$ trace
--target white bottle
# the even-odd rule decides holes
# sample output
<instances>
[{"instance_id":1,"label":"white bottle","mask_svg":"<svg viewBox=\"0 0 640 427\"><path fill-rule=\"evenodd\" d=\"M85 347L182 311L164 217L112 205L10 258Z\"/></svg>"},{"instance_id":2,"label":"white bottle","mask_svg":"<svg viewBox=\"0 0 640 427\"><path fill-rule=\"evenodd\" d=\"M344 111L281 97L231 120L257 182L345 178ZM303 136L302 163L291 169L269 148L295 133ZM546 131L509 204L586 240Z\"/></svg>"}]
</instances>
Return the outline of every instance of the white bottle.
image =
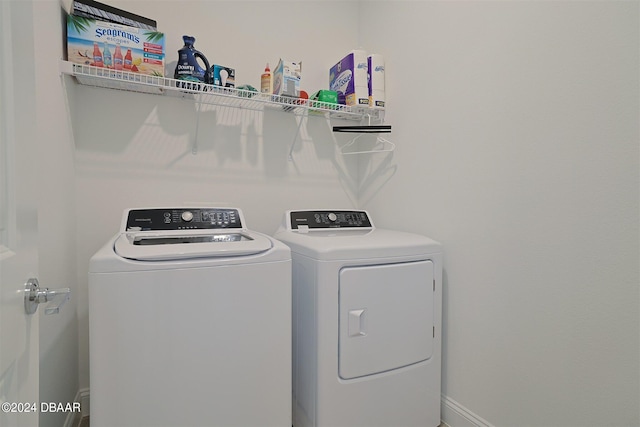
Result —
<instances>
[{"instance_id":1,"label":"white bottle","mask_svg":"<svg viewBox=\"0 0 640 427\"><path fill-rule=\"evenodd\" d=\"M272 93L271 83L272 79L271 71L270 70L269 65L267 62L264 72L261 76L261 93L265 93L269 94Z\"/></svg>"}]
</instances>

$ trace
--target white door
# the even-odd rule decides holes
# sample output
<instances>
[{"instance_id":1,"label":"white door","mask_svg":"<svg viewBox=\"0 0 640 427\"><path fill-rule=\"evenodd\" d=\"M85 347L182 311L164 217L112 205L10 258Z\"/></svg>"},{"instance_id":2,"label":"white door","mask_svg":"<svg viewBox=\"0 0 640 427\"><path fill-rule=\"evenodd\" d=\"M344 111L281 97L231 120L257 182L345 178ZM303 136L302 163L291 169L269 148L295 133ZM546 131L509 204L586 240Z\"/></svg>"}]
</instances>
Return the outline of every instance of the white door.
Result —
<instances>
[{"instance_id":1,"label":"white door","mask_svg":"<svg viewBox=\"0 0 640 427\"><path fill-rule=\"evenodd\" d=\"M0 426L34 427L38 425L39 397L39 311L32 315L25 314L24 289L28 278L37 278L38 262L37 196L35 159L37 147L34 112L35 104L33 60L33 17L31 1L0 1L0 404Z\"/></svg>"}]
</instances>

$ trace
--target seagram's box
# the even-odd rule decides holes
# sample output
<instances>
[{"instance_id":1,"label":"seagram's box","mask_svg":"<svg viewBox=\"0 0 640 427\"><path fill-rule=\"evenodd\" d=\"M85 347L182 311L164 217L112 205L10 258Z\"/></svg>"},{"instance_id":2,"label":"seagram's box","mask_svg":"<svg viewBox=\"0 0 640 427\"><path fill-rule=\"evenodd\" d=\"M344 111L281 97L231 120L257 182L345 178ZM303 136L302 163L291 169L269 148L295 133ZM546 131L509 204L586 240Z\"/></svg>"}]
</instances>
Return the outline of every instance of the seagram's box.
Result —
<instances>
[{"instance_id":1,"label":"seagram's box","mask_svg":"<svg viewBox=\"0 0 640 427\"><path fill-rule=\"evenodd\" d=\"M73 0L70 14L72 15L94 19L100 21L105 21L135 27L152 30L157 30L157 23L155 20L145 17L92 0Z\"/></svg>"},{"instance_id":2,"label":"seagram's box","mask_svg":"<svg viewBox=\"0 0 640 427\"><path fill-rule=\"evenodd\" d=\"M98 21L89 18L72 15L67 15L67 50L68 60L75 63L156 76L164 78L165 40L164 34L156 31L122 25L110 22Z\"/></svg>"}]
</instances>

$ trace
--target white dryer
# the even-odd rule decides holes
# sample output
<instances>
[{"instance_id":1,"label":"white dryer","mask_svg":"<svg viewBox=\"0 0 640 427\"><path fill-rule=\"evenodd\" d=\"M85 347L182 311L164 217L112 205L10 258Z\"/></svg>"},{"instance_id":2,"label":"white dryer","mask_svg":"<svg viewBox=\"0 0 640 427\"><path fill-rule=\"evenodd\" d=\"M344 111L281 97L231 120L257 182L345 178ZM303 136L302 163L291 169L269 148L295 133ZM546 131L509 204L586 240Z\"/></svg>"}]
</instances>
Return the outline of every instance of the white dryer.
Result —
<instances>
[{"instance_id":1,"label":"white dryer","mask_svg":"<svg viewBox=\"0 0 640 427\"><path fill-rule=\"evenodd\" d=\"M416 234L376 229L366 211L287 211L281 228L274 236L291 247L293 268L293 427L434 427L440 425L441 362L442 251L440 243Z\"/></svg>"},{"instance_id":2,"label":"white dryer","mask_svg":"<svg viewBox=\"0 0 640 427\"><path fill-rule=\"evenodd\" d=\"M247 229L241 210L231 208L152 208L127 210L122 221L121 231L90 259L89 282L91 425L97 427L136 426L291 426L291 261L289 248L271 237Z\"/></svg>"}]
</instances>

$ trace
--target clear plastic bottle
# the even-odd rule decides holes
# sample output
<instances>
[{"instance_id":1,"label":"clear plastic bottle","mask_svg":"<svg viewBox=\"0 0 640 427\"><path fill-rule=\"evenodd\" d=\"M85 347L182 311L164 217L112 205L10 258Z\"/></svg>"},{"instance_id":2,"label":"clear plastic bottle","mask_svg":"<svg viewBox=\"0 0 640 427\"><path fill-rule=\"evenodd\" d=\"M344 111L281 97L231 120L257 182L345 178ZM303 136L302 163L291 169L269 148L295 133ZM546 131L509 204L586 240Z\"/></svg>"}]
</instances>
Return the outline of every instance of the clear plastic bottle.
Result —
<instances>
[{"instance_id":1,"label":"clear plastic bottle","mask_svg":"<svg viewBox=\"0 0 640 427\"><path fill-rule=\"evenodd\" d=\"M109 44L108 43L104 43L103 56L103 62L105 67L108 68L112 68L112 56L111 52L109 48Z\"/></svg>"}]
</instances>

